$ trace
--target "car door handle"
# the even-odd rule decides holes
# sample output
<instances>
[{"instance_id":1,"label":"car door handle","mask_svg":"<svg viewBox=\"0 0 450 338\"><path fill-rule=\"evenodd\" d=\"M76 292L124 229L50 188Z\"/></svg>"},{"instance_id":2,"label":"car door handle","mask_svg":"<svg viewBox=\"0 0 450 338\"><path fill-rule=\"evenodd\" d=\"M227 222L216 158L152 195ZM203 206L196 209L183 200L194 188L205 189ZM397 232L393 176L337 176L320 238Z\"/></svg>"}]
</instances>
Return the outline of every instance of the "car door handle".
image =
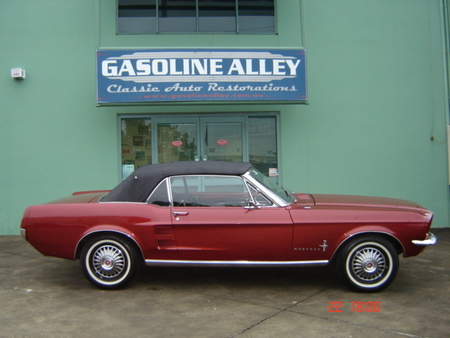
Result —
<instances>
[{"instance_id":1,"label":"car door handle","mask_svg":"<svg viewBox=\"0 0 450 338\"><path fill-rule=\"evenodd\" d=\"M190 213L188 212L175 212L177 211L173 212L173 216L175 217L182 216L186 216Z\"/></svg>"}]
</instances>

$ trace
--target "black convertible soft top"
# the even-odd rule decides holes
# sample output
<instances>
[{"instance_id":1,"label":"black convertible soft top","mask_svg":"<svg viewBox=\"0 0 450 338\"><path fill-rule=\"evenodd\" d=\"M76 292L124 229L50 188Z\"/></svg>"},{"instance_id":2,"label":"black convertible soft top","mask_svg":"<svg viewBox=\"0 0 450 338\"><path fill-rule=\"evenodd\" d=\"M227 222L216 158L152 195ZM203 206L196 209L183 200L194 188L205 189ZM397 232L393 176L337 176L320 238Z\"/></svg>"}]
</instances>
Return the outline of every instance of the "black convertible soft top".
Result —
<instances>
[{"instance_id":1,"label":"black convertible soft top","mask_svg":"<svg viewBox=\"0 0 450 338\"><path fill-rule=\"evenodd\" d=\"M241 175L248 171L253 166L249 163L243 162L209 161L181 161L141 166L102 199L101 202L145 202L150 194L158 184L162 180L167 177L177 175L205 174L234 175Z\"/></svg>"}]
</instances>

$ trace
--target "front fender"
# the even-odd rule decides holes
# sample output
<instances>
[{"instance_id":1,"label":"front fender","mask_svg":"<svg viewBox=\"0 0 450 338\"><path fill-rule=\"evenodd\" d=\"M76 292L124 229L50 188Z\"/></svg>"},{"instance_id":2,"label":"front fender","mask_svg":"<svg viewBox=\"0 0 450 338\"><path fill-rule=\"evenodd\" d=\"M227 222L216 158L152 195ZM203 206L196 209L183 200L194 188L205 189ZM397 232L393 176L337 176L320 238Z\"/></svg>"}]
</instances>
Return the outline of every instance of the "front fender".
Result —
<instances>
[{"instance_id":1,"label":"front fender","mask_svg":"<svg viewBox=\"0 0 450 338\"><path fill-rule=\"evenodd\" d=\"M337 245L332 255L331 260L335 259L341 247L342 247L350 240L358 236L366 235L371 234L375 234L383 236L389 238L399 252L405 253L405 249L402 243L393 230L382 226L371 226L363 226L352 229L345 233L340 236L337 241Z\"/></svg>"}]
</instances>

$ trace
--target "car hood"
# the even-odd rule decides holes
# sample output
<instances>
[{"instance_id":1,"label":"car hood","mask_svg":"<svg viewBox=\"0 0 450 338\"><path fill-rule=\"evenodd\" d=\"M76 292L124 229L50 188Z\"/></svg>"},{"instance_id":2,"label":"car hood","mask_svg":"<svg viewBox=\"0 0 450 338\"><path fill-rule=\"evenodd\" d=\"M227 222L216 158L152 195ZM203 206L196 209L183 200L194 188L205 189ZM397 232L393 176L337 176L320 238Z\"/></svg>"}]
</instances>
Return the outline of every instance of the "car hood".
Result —
<instances>
[{"instance_id":1,"label":"car hood","mask_svg":"<svg viewBox=\"0 0 450 338\"><path fill-rule=\"evenodd\" d=\"M111 190L101 190L99 191L89 191L75 192L70 196L59 199L46 203L47 204L57 204L78 203L85 203L98 202L99 199Z\"/></svg>"},{"instance_id":2,"label":"car hood","mask_svg":"<svg viewBox=\"0 0 450 338\"><path fill-rule=\"evenodd\" d=\"M295 203L304 205L306 204L318 206L331 206L354 207L390 207L410 209L421 209L426 210L424 207L417 203L411 201L399 199L379 197L358 196L348 195L313 194L294 194L298 203Z\"/></svg>"}]
</instances>

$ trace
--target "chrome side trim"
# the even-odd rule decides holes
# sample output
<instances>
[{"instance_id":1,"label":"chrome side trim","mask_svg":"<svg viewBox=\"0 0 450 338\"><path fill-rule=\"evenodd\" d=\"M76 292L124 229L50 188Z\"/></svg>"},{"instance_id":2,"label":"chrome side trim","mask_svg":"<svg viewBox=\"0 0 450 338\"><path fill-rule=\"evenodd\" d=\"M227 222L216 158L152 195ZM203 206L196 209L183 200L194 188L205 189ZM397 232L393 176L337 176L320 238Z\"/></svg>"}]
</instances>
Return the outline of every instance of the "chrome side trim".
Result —
<instances>
[{"instance_id":1,"label":"chrome side trim","mask_svg":"<svg viewBox=\"0 0 450 338\"><path fill-rule=\"evenodd\" d=\"M205 267L219 267L217 266L226 267L271 267L294 266L325 266L330 262L327 260L295 261L223 261L193 260L158 260L146 259L144 263L148 266L182 266Z\"/></svg>"},{"instance_id":2,"label":"chrome side trim","mask_svg":"<svg viewBox=\"0 0 450 338\"><path fill-rule=\"evenodd\" d=\"M412 243L416 245L423 246L433 245L437 243L437 237L432 233L427 233L426 239L424 240L412 240Z\"/></svg>"}]
</instances>

